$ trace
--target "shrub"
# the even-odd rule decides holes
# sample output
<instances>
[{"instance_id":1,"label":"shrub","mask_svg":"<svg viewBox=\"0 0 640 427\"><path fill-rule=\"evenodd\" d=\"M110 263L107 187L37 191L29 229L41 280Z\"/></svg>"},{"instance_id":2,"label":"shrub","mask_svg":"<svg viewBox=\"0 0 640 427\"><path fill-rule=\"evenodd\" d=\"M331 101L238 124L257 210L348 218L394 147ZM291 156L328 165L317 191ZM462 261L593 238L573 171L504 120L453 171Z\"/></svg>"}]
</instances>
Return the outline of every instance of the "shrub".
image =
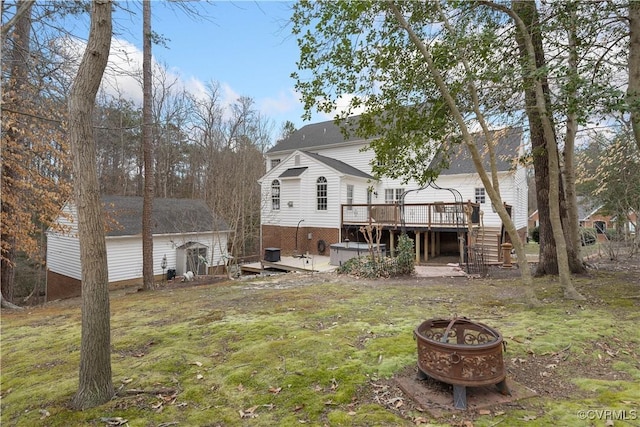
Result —
<instances>
[{"instance_id":1,"label":"shrub","mask_svg":"<svg viewBox=\"0 0 640 427\"><path fill-rule=\"evenodd\" d=\"M532 229L531 228L530 234L531 240L532 240L537 243L539 243L539 226L537 226Z\"/></svg>"},{"instance_id":2,"label":"shrub","mask_svg":"<svg viewBox=\"0 0 640 427\"><path fill-rule=\"evenodd\" d=\"M350 274L358 277L371 278L391 277L411 274L414 270L415 256L413 251L414 245L412 240L406 234L402 234L398 241L397 254L395 258L386 257L378 260L372 258L370 255L352 258L343 263L337 270L338 274Z\"/></svg>"},{"instance_id":3,"label":"shrub","mask_svg":"<svg viewBox=\"0 0 640 427\"><path fill-rule=\"evenodd\" d=\"M580 235L581 245L583 246L595 244L595 243L597 239L597 233L595 228L582 228L581 226L580 231Z\"/></svg>"},{"instance_id":4,"label":"shrub","mask_svg":"<svg viewBox=\"0 0 640 427\"><path fill-rule=\"evenodd\" d=\"M591 245L595 243L597 237L595 228L586 228L580 227L580 240L582 246ZM530 237L534 242L539 243L539 237L540 239L539 230L539 225L530 230Z\"/></svg>"},{"instance_id":5,"label":"shrub","mask_svg":"<svg viewBox=\"0 0 640 427\"><path fill-rule=\"evenodd\" d=\"M397 270L396 275L402 275L411 274L414 270L415 264L414 241L407 236L404 232L400 237L398 241L398 253L396 258Z\"/></svg>"},{"instance_id":6,"label":"shrub","mask_svg":"<svg viewBox=\"0 0 640 427\"><path fill-rule=\"evenodd\" d=\"M617 229L618 228L614 228L612 229L608 229L604 232L606 236L609 241L617 241L621 242L626 240L624 233Z\"/></svg>"}]
</instances>

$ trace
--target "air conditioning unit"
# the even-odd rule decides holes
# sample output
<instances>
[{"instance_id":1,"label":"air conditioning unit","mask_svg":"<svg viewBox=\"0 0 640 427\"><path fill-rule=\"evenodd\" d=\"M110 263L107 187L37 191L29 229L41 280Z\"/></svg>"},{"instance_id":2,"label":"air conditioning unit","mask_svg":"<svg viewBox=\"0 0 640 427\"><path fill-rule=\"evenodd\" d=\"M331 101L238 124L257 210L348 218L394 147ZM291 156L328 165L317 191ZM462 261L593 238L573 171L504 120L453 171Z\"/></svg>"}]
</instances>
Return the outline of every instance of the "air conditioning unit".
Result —
<instances>
[{"instance_id":1,"label":"air conditioning unit","mask_svg":"<svg viewBox=\"0 0 640 427\"><path fill-rule=\"evenodd\" d=\"M280 248L265 248L264 260L268 262L276 262L280 261L281 257L280 252Z\"/></svg>"}]
</instances>

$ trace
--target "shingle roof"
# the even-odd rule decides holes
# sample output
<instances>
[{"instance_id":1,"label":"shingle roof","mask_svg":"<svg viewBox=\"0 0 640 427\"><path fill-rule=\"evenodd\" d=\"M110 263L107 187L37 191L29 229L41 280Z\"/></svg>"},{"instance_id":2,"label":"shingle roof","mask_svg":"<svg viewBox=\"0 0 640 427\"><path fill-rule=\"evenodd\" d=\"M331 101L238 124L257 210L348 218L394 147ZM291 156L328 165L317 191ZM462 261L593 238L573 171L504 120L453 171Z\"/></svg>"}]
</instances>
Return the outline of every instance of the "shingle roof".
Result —
<instances>
[{"instance_id":1,"label":"shingle roof","mask_svg":"<svg viewBox=\"0 0 640 427\"><path fill-rule=\"evenodd\" d=\"M519 152L522 141L522 128L505 128L492 131L493 137L497 139L496 144L496 165L498 171L507 171L513 169L515 165L514 162L519 156ZM441 175L448 175L468 173L475 173L477 172L469 151L462 142L451 147L449 161L449 167L440 172ZM475 134L477 147L483 158L484 170L490 170L489 156L486 152L485 144L486 140L485 136L481 134ZM437 164L434 159L433 165Z\"/></svg>"},{"instance_id":2,"label":"shingle roof","mask_svg":"<svg viewBox=\"0 0 640 427\"><path fill-rule=\"evenodd\" d=\"M215 216L203 200L155 198L153 203L152 222L152 234L173 234L230 230L228 226L222 219ZM107 236L117 236L138 235L142 233L142 220L143 198L131 196L103 196L104 211L108 218L108 229Z\"/></svg>"},{"instance_id":3,"label":"shingle roof","mask_svg":"<svg viewBox=\"0 0 640 427\"><path fill-rule=\"evenodd\" d=\"M296 177L300 176L300 175L309 168L305 167L298 167L296 168L290 168L285 171L280 175L279 174L279 178Z\"/></svg>"},{"instance_id":4,"label":"shingle roof","mask_svg":"<svg viewBox=\"0 0 640 427\"><path fill-rule=\"evenodd\" d=\"M579 220L587 220L593 215L597 213L602 207L602 205L595 204L587 198L579 196L577 198L577 210Z\"/></svg>"},{"instance_id":5,"label":"shingle roof","mask_svg":"<svg viewBox=\"0 0 640 427\"><path fill-rule=\"evenodd\" d=\"M316 148L351 142L362 141L361 137L356 136L354 132L350 132L349 138L345 139L338 125L333 121L327 121L308 125L294 132L287 138L278 142L268 153L287 152L297 150L308 152ZM496 150L498 171L506 171L512 169L514 160L518 157L522 136L522 128L515 127L492 131L498 139ZM468 151L462 144L457 144L452 147L450 157L450 165L448 169L441 171L441 174L447 175L465 173L476 173L475 167ZM484 147L486 139L483 135L477 134L477 143L481 153L485 152ZM348 122L353 127L357 122L359 116L349 117ZM490 169L488 156L485 156L484 163L486 171ZM371 177L359 170L361 176ZM328 162L324 160L324 163L331 166Z\"/></svg>"},{"instance_id":6,"label":"shingle roof","mask_svg":"<svg viewBox=\"0 0 640 427\"><path fill-rule=\"evenodd\" d=\"M309 156L340 172L345 174L369 179L373 179L372 176L352 166L339 160L320 155L316 153L304 152Z\"/></svg>"},{"instance_id":7,"label":"shingle roof","mask_svg":"<svg viewBox=\"0 0 640 427\"><path fill-rule=\"evenodd\" d=\"M301 150L305 151L310 149L348 142L363 140L362 138L355 135L355 132L350 132L349 138L345 139L340 129L333 120L306 125L294 132L286 138L277 142L276 145L266 152L270 153L285 152L297 150ZM354 123L358 118L357 116L349 119L348 123Z\"/></svg>"}]
</instances>

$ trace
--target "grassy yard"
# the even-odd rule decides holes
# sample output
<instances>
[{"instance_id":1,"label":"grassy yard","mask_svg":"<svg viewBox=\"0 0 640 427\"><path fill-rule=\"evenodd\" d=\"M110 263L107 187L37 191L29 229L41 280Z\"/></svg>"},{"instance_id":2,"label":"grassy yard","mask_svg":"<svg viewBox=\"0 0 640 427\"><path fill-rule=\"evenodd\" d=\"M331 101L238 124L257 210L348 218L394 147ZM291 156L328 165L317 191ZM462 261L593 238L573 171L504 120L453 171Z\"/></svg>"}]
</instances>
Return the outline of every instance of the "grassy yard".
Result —
<instances>
[{"instance_id":1,"label":"grassy yard","mask_svg":"<svg viewBox=\"0 0 640 427\"><path fill-rule=\"evenodd\" d=\"M607 425L602 410L626 419L622 425L640 426L640 310L640 271L624 269L614 271L599 269L588 276L575 278L576 287L589 299L579 302L563 300L556 278L536 278L534 287L543 307L527 309L517 279L415 278L368 281L333 275L290 275L184 288L164 288L151 292L116 291L111 297L112 363L114 384L119 393L108 404L82 412L70 410L68 405L77 387L81 317L79 300L60 301L22 311L3 311L1 327L1 426L299 426L399 426L403 425L508 426L576 426ZM427 409L418 406L394 386L393 376L416 369L416 348L412 332L424 319L464 316L499 329L508 344L505 359L510 378L537 391L537 396L484 411L452 411L436 420Z\"/></svg>"}]
</instances>

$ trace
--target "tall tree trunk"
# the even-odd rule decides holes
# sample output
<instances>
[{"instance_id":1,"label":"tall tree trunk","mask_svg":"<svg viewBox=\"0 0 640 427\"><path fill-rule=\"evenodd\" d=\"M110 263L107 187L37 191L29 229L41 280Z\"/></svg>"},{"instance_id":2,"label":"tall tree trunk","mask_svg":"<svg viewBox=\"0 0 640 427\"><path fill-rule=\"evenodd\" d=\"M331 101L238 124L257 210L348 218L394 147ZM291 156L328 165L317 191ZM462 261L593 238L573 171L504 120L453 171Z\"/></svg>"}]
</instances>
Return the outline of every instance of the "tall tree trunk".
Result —
<instances>
[{"instance_id":1,"label":"tall tree trunk","mask_svg":"<svg viewBox=\"0 0 640 427\"><path fill-rule=\"evenodd\" d=\"M574 159L575 142L578 126L577 110L579 106L577 105L578 71L578 41L576 23L576 3L567 3L566 7L570 8L571 18L568 30L569 49L568 70L569 82L567 95L568 99L566 133L563 156L564 162L564 189L566 208L563 215L565 235L571 272L578 274L586 272L586 268L581 260L580 253L581 244L579 232L579 224L576 187L576 177Z\"/></svg>"},{"instance_id":2,"label":"tall tree trunk","mask_svg":"<svg viewBox=\"0 0 640 427\"><path fill-rule=\"evenodd\" d=\"M143 138L144 184L142 230L143 274L143 283L144 289L150 290L155 288L153 261L153 246L152 223L154 188L154 167L152 98L151 39L151 0L143 0L143 130Z\"/></svg>"},{"instance_id":3,"label":"tall tree trunk","mask_svg":"<svg viewBox=\"0 0 640 427\"><path fill-rule=\"evenodd\" d=\"M440 93L450 109L459 128L477 171L490 199L494 205L499 216L511 238L516 252L527 303L532 307L540 304L532 289L532 277L526 257L522 240L518 236L516 228L501 199L497 189L493 185L492 181L484 167L483 162L474 138L469 130L464 118L453 97L448 89L441 73L434 65L431 53L428 47L414 31L396 5L391 2L388 7L397 20L400 27L405 30L411 40L420 52L430 73L437 85Z\"/></svg>"},{"instance_id":4,"label":"tall tree trunk","mask_svg":"<svg viewBox=\"0 0 640 427\"><path fill-rule=\"evenodd\" d=\"M92 3L91 26L87 45L69 96L69 133L73 164L75 203L77 207L80 248L82 287L82 325L80 355L79 388L73 399L73 407L80 409L94 407L110 400L114 394L111 369L110 318L107 259L104 226L96 164L96 147L92 125L92 117L97 92L108 60L112 34L112 3L108 0L97 0Z\"/></svg>"},{"instance_id":5,"label":"tall tree trunk","mask_svg":"<svg viewBox=\"0 0 640 427\"><path fill-rule=\"evenodd\" d=\"M636 0L630 0L628 8L629 30L630 30L628 62L629 76L628 80L627 99L631 115L632 128L634 137L638 150L640 150L640 1Z\"/></svg>"},{"instance_id":6,"label":"tall tree trunk","mask_svg":"<svg viewBox=\"0 0 640 427\"><path fill-rule=\"evenodd\" d=\"M548 142L555 144L555 135L552 116L546 118L550 124L550 130L549 135L553 135L553 141L547 141L543 119L537 104L535 83L532 79L524 82L525 104L530 130L537 202L539 218L539 262L536 269L536 276L550 274L554 275L559 273L557 249L551 222L550 203L558 203L562 228L567 243L565 252L568 260L570 271L577 273L585 272L571 230L571 215L575 215L576 233L577 231L577 211L576 204L566 200L563 182L561 178L559 168L558 195L557 199L550 199L550 163ZM539 69L546 65L537 10L534 2L526 1L512 1L512 9L520 18L527 27L535 55L535 66ZM516 34L522 65L526 66L528 55L524 35L517 30ZM545 109L549 111L550 100L548 80L543 76L539 78L542 91L544 95ZM575 197L575 180L571 169L567 186L569 190L567 197L572 197L571 188ZM573 168L572 155L564 158L569 162L567 169ZM554 163L559 165L559 157L556 156ZM573 145L567 149L573 153ZM568 127L568 132L572 129Z\"/></svg>"},{"instance_id":7,"label":"tall tree trunk","mask_svg":"<svg viewBox=\"0 0 640 427\"><path fill-rule=\"evenodd\" d=\"M33 1L20 1L17 8L20 12L14 22L14 30L12 36L13 46L10 55L10 74L8 84L4 91L11 97L16 111L29 111L23 105L27 98L28 88L27 90L29 63L31 26L32 24L31 13ZM13 303L15 283L16 241L15 236L6 230L3 225L1 238L2 244L2 254L0 264L0 287L3 299ZM2 162L2 192L3 200L1 204L2 216L6 218L13 216L12 203L19 203L20 194L14 194L9 198L6 194L16 190L16 186L12 185L12 181L20 179L19 174L6 162ZM24 149L26 142L17 127L12 126L7 131L5 138L13 143L7 145L3 156L20 156L19 150Z\"/></svg>"},{"instance_id":8,"label":"tall tree trunk","mask_svg":"<svg viewBox=\"0 0 640 427\"><path fill-rule=\"evenodd\" d=\"M525 82L524 88L525 102L525 108L529 123L534 171L534 178L539 219L539 262L537 266L536 275L557 274L558 270L555 242L551 227L549 208L549 168L548 155L541 117L536 105L535 91L531 82ZM543 49L536 9L532 3L525 1L512 1L512 9L523 21L528 28L535 49L538 53L535 59L537 67L542 67L544 63ZM527 54L524 37L518 30L516 36L523 67L526 62ZM543 90L548 94L549 89L547 79L542 79Z\"/></svg>"},{"instance_id":9,"label":"tall tree trunk","mask_svg":"<svg viewBox=\"0 0 640 427\"><path fill-rule=\"evenodd\" d=\"M560 211L561 193L561 177L559 163L559 155L551 111L548 107L548 92L545 92L546 79L538 75L541 68L537 62L543 59L541 45L534 41L532 33L539 34L539 27L535 2L522 1L512 1L513 10L501 5L493 4L491 6L503 11L511 16L517 27L518 42L520 46L525 84L525 89L532 90L535 101L535 109L539 116L548 162L548 185L549 215L554 241L555 239L559 279L564 291L565 298L576 299L585 299L582 295L577 292L571 281L571 272L569 266L569 260ZM525 16L524 20L519 13Z\"/></svg>"}]
</instances>

